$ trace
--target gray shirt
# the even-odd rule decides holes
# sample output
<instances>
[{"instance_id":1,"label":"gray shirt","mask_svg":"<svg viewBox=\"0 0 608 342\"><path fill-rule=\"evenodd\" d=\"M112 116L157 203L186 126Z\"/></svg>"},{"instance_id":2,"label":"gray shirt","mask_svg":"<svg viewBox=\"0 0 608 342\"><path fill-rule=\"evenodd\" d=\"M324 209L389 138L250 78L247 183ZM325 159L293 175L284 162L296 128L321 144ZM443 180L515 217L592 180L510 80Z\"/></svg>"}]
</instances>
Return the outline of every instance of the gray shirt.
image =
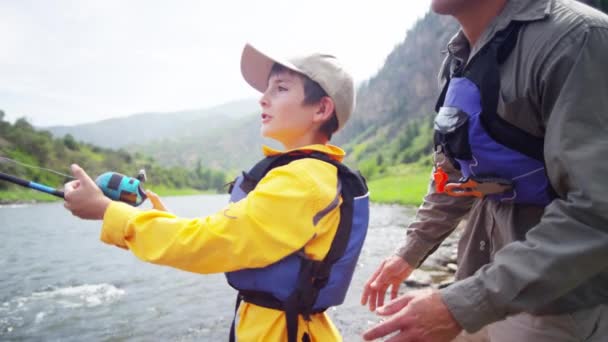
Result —
<instances>
[{"instance_id":1,"label":"gray shirt","mask_svg":"<svg viewBox=\"0 0 608 342\"><path fill-rule=\"evenodd\" d=\"M458 281L440 292L452 314L464 329L471 332L509 315L523 311L541 314L570 312L608 302L608 159L608 79L608 16L575 1L563 0L509 0L500 15L495 18L472 49L461 31L448 44L448 54L466 64L495 34L514 20L526 22L519 32L518 41L511 55L501 67L501 85L498 114L507 121L536 136L545 136L544 155L548 177L558 197L545 208L497 202L489 199L456 198L434 192L432 181L414 222L409 226L406 240L396 253L415 267L452 232L464 216L468 216L467 224L459 245L459 260ZM458 171L443 163L452 180L460 177ZM445 76L448 68L445 63L440 75ZM437 163L445 158L436 154Z\"/></svg>"}]
</instances>

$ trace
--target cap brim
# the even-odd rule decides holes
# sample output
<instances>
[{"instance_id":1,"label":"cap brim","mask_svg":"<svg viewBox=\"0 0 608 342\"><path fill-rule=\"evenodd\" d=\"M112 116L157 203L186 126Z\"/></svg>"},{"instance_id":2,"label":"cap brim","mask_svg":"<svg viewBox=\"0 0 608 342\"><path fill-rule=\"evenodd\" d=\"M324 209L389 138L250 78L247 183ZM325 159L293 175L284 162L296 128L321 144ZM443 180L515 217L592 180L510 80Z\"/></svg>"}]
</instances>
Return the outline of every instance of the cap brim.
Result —
<instances>
[{"instance_id":1,"label":"cap brim","mask_svg":"<svg viewBox=\"0 0 608 342\"><path fill-rule=\"evenodd\" d=\"M268 85L268 80L272 66L276 63L280 64L294 71L301 72L301 71L288 61L272 57L267 54L263 53L249 44L246 44L243 50L241 60L241 72L245 80L255 89L261 92L265 92Z\"/></svg>"}]
</instances>

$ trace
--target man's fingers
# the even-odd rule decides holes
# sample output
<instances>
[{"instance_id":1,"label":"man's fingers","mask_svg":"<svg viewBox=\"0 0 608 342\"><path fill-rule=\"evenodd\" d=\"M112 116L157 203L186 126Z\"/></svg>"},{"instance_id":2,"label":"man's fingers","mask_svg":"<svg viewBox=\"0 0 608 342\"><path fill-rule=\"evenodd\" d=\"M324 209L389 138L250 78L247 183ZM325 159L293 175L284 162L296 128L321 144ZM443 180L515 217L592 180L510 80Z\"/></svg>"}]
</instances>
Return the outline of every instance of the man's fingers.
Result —
<instances>
[{"instance_id":1,"label":"man's fingers","mask_svg":"<svg viewBox=\"0 0 608 342\"><path fill-rule=\"evenodd\" d=\"M397 297L399 288L401 283L399 280L398 282L394 282L391 286L391 300L395 299Z\"/></svg>"},{"instance_id":2,"label":"man's fingers","mask_svg":"<svg viewBox=\"0 0 608 342\"><path fill-rule=\"evenodd\" d=\"M361 302L360 300L361 305L367 305L370 289L368 285L366 284L364 287L364 289L361 298Z\"/></svg>"},{"instance_id":3,"label":"man's fingers","mask_svg":"<svg viewBox=\"0 0 608 342\"><path fill-rule=\"evenodd\" d=\"M362 305L366 305L371 294L371 292L375 289L372 289L372 285L376 280L377 276L382 272L385 262L384 260L380 265L374 272L372 275L365 284L364 287L364 291L361 298L361 303Z\"/></svg>"},{"instance_id":4,"label":"man's fingers","mask_svg":"<svg viewBox=\"0 0 608 342\"><path fill-rule=\"evenodd\" d=\"M375 271L372 275L368 281L369 284L371 284L378 276L383 270L384 269L385 261L383 261Z\"/></svg>"},{"instance_id":5,"label":"man's fingers","mask_svg":"<svg viewBox=\"0 0 608 342\"><path fill-rule=\"evenodd\" d=\"M378 292L377 297L377 307L382 307L384 304L384 302L386 291L388 287L388 285L384 285L376 292Z\"/></svg>"},{"instance_id":6,"label":"man's fingers","mask_svg":"<svg viewBox=\"0 0 608 342\"><path fill-rule=\"evenodd\" d=\"M71 167L72 174L83 184L81 185L95 185L95 183L81 167L76 164L72 164Z\"/></svg>"},{"instance_id":7,"label":"man's fingers","mask_svg":"<svg viewBox=\"0 0 608 342\"><path fill-rule=\"evenodd\" d=\"M377 313L384 316L387 315L391 315L397 312L403 308L408 305L408 303L415 297L412 295L404 295L396 299L392 300L382 307L378 308Z\"/></svg>"},{"instance_id":8,"label":"man's fingers","mask_svg":"<svg viewBox=\"0 0 608 342\"><path fill-rule=\"evenodd\" d=\"M372 289L370 293L369 300L369 307L370 311L375 311L376 307L377 291Z\"/></svg>"},{"instance_id":9,"label":"man's fingers","mask_svg":"<svg viewBox=\"0 0 608 342\"><path fill-rule=\"evenodd\" d=\"M387 335L395 331L405 329L407 328L405 323L403 321L403 317L399 315L395 315L369 329L363 333L363 337L366 341L370 341Z\"/></svg>"}]
</instances>

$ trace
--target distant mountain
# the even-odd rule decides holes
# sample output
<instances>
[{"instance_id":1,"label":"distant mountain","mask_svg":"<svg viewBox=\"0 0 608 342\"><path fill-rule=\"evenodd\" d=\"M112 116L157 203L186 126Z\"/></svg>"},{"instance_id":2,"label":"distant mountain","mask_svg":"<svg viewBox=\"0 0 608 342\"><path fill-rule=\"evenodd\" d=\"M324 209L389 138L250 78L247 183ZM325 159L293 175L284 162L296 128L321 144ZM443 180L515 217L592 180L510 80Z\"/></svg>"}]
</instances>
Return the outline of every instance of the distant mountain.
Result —
<instances>
[{"instance_id":1,"label":"distant mountain","mask_svg":"<svg viewBox=\"0 0 608 342\"><path fill-rule=\"evenodd\" d=\"M224 123L216 129L199 136L194 135L171 140L167 139L128 147L128 151L137 152L149 155L168 164L178 165L195 166L199 165L222 170L241 171L250 166L263 157L261 149L262 143L277 148L279 147L277 143L261 137L260 130L261 124L259 114L246 116Z\"/></svg>"},{"instance_id":2,"label":"distant mountain","mask_svg":"<svg viewBox=\"0 0 608 342\"><path fill-rule=\"evenodd\" d=\"M255 112L258 106L256 99L247 99L232 102L206 109L181 111L169 113L142 113L124 117L105 120L98 122L69 126L62 126L44 127L56 137L62 137L68 133L78 140L109 148L120 148L129 145L142 144L157 140L195 136L203 136L226 123Z\"/></svg>"},{"instance_id":3,"label":"distant mountain","mask_svg":"<svg viewBox=\"0 0 608 342\"><path fill-rule=\"evenodd\" d=\"M448 39L456 32L458 25L452 18L429 13L417 22L388 56L383 67L376 74L358 88L356 109L350 122L331 141L343 147L348 151L347 164L369 170L368 175L380 165L391 166L414 162L429 155L431 147L431 122L436 98L439 92L437 75ZM108 120L93 124L49 129L55 134L71 133L76 139L92 142L105 146L125 146L128 151L147 154L164 163L191 167L202 166L234 171L246 168L261 157L260 144L270 142L261 138L257 103L252 100L246 100L202 111L161 114L143 114L123 119ZM136 133L129 129L128 134L113 133L124 131L124 127L137 127ZM237 117L225 113L241 113Z\"/></svg>"},{"instance_id":4,"label":"distant mountain","mask_svg":"<svg viewBox=\"0 0 608 342\"><path fill-rule=\"evenodd\" d=\"M399 140L411 140L413 137L405 137L408 132L408 126L412 120L423 121L431 119L439 89L437 75L443 58L447 43L459 28L457 22L450 17L429 13L419 21L408 31L405 40L397 45L387 58L384 65L375 76L371 78L360 87L357 94L357 105L351 121L336 135L335 142L345 147L350 154L347 161L358 164L368 158L377 158L376 153L382 153L387 161L399 163L409 159L399 154L404 153L403 144L397 144Z\"/></svg>"},{"instance_id":5,"label":"distant mountain","mask_svg":"<svg viewBox=\"0 0 608 342\"><path fill-rule=\"evenodd\" d=\"M407 32L406 38L389 54L384 65L377 74L359 87L357 95L357 106L352 118L343 131L339 132L332 141L348 151L347 163L362 168L370 169L376 167L379 160L390 165L413 162L428 155L431 147L431 122L436 98L439 92L437 76L447 42L459 27L453 19L429 13ZM167 163L193 166L201 163L205 166L227 169L244 169L262 157L259 145L268 142L259 136L259 116L251 115L234 120L205 135L186 137L131 146L129 150L150 154Z\"/></svg>"}]
</instances>

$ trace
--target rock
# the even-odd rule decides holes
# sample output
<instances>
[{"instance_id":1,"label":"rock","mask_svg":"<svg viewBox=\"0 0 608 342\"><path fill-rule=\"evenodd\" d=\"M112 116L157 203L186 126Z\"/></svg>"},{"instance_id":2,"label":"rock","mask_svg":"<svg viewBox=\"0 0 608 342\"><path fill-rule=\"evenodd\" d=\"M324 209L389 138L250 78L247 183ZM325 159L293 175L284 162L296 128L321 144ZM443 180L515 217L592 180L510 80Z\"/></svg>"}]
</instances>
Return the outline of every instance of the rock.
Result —
<instances>
[{"instance_id":1,"label":"rock","mask_svg":"<svg viewBox=\"0 0 608 342\"><path fill-rule=\"evenodd\" d=\"M409 287L414 288L418 288L427 287L431 286L432 282L432 278L431 277L427 272L420 270L414 270L407 280L404 281L404 284Z\"/></svg>"},{"instance_id":2,"label":"rock","mask_svg":"<svg viewBox=\"0 0 608 342\"><path fill-rule=\"evenodd\" d=\"M453 276L450 277L440 282L437 286L438 289L441 289L446 287L454 283L455 279Z\"/></svg>"}]
</instances>

